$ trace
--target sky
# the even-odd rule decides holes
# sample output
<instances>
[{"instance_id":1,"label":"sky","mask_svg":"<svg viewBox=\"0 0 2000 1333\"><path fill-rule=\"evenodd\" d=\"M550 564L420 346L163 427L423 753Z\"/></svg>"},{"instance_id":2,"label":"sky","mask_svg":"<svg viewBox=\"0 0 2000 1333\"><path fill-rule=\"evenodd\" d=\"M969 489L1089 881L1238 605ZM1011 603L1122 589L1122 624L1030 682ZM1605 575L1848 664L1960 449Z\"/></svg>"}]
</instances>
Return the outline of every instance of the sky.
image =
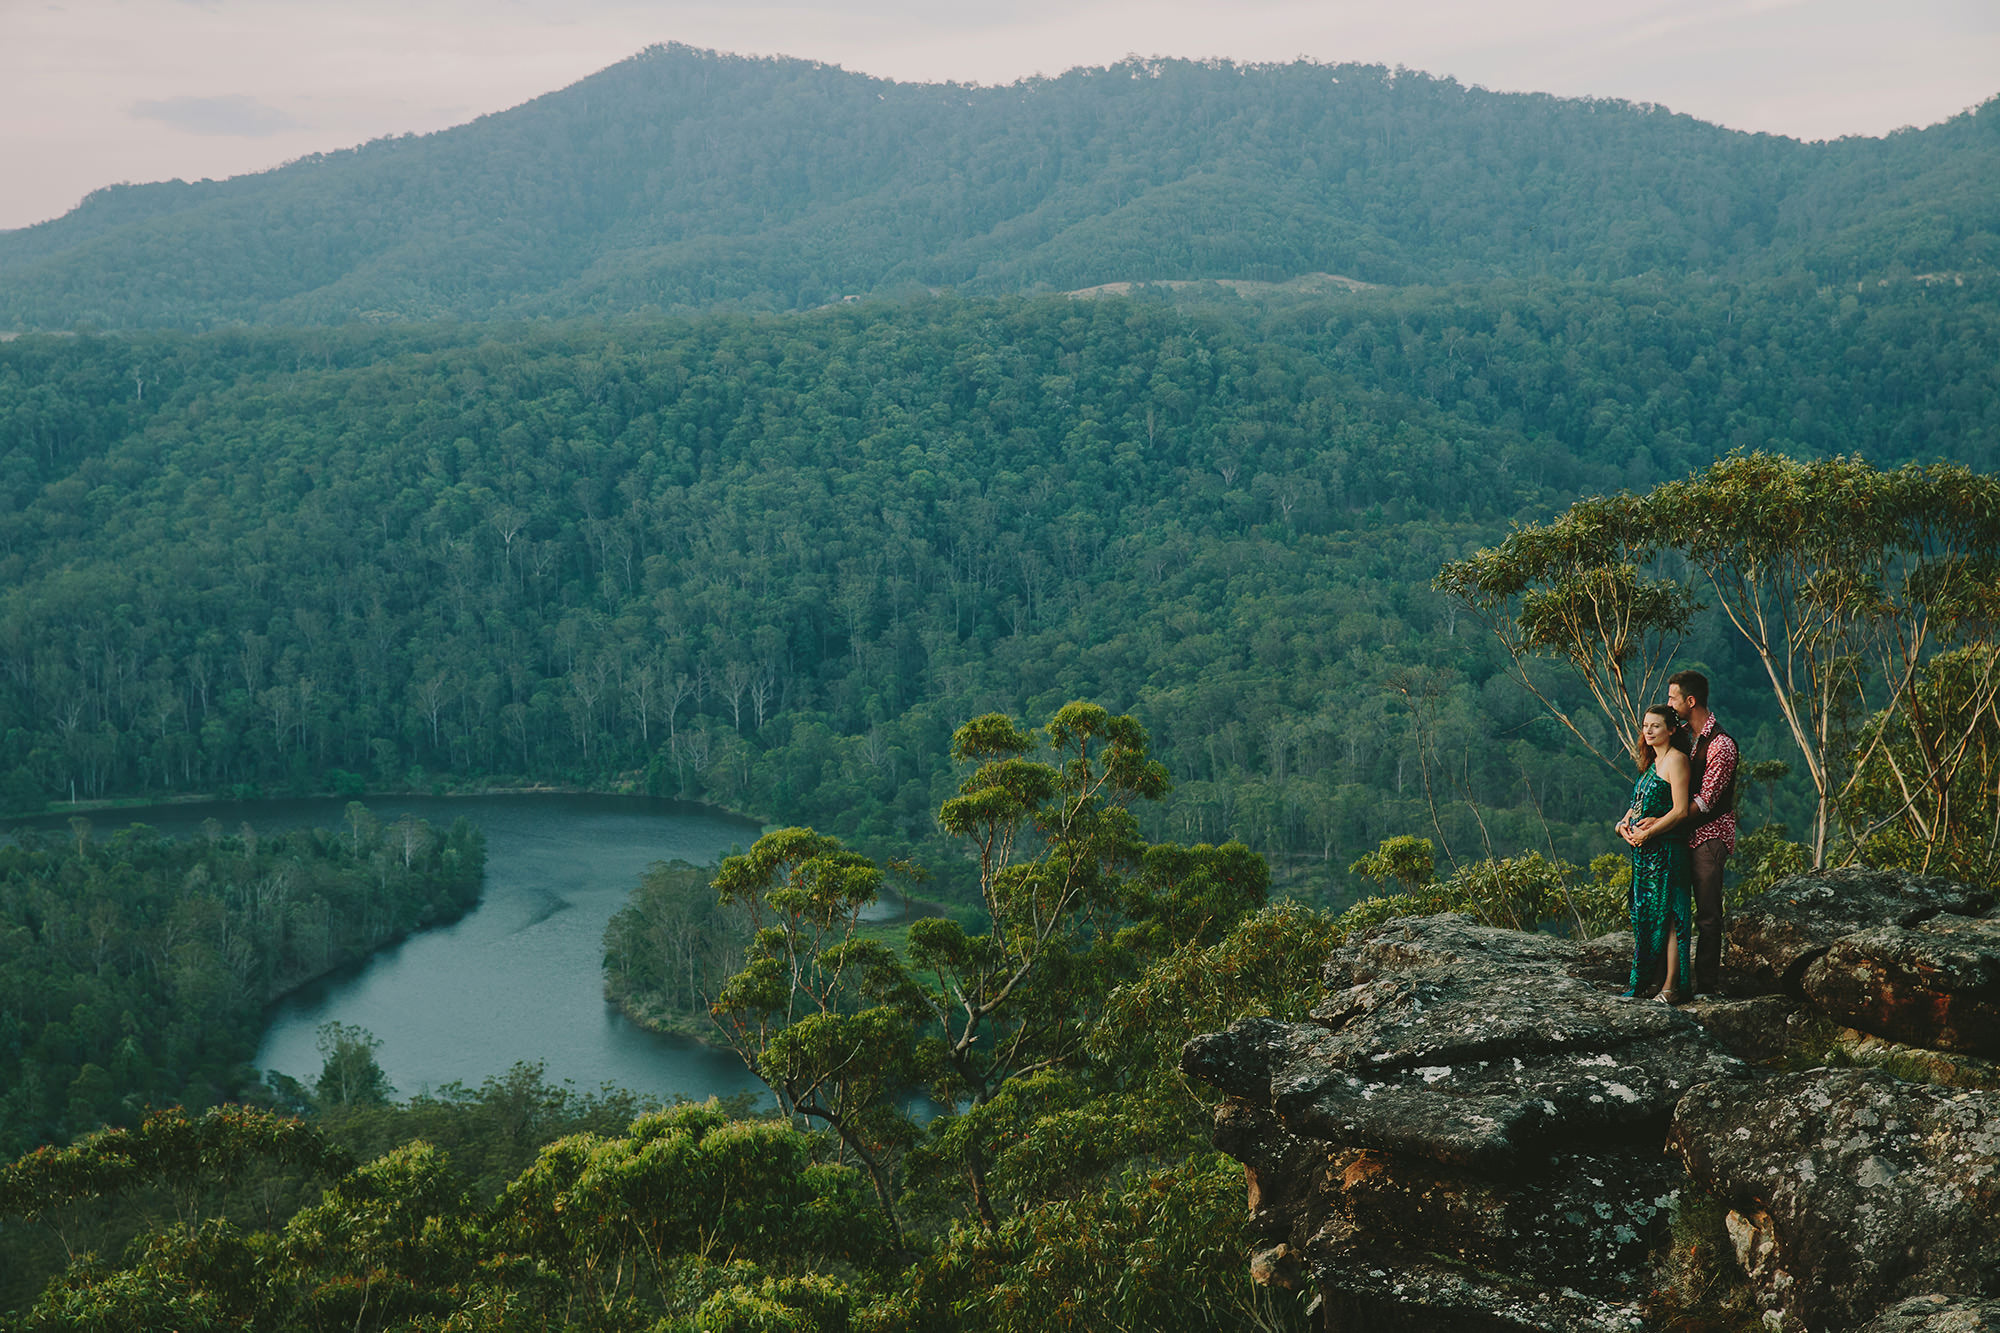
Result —
<instances>
[{"instance_id":1,"label":"sky","mask_svg":"<svg viewBox=\"0 0 2000 1333\"><path fill-rule=\"evenodd\" d=\"M997 83L1140 55L1397 64L1497 90L1616 97L1664 105L1731 128L1818 139L1932 124L2000 94L2000 0L1061 0L730 0L726 3L619 0L0 0L0 230L58 217L90 191L113 182L228 177L387 135L441 130L562 87L655 43L674 41L740 54L787 54L899 80Z\"/></svg>"}]
</instances>

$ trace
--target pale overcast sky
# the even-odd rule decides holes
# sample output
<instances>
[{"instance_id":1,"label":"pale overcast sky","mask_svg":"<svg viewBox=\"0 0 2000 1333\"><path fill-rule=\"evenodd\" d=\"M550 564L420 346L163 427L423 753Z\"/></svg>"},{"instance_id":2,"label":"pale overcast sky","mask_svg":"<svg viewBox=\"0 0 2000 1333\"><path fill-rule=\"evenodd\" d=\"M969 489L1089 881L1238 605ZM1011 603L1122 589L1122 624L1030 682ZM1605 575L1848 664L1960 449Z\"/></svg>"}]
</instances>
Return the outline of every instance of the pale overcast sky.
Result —
<instances>
[{"instance_id":1,"label":"pale overcast sky","mask_svg":"<svg viewBox=\"0 0 2000 1333\"><path fill-rule=\"evenodd\" d=\"M1154 0L990 0L939 5L911 0L734 0L731 4L620 0L0 0L0 228L20 227L67 212L87 191L112 182L236 175L384 135L441 129L568 84L656 42L677 41L739 53L798 55L893 79L999 82L1137 55L1395 63L1493 88L1652 101L1734 128L1820 139L1935 123L2000 92L2000 0L1239 0L1235 3Z\"/></svg>"}]
</instances>

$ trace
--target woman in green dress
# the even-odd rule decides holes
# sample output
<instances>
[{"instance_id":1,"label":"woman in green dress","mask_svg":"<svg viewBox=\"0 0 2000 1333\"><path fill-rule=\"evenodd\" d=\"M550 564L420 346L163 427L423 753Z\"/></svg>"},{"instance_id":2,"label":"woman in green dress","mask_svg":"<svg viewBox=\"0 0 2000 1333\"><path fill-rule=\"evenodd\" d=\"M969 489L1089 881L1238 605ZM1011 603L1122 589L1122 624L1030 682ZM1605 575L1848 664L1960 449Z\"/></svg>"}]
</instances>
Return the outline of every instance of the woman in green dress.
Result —
<instances>
[{"instance_id":1,"label":"woman in green dress","mask_svg":"<svg viewBox=\"0 0 2000 1333\"><path fill-rule=\"evenodd\" d=\"M1692 874L1684 822L1691 810L1691 764L1677 733L1678 717L1668 705L1655 705L1644 713L1637 762L1641 770L1628 811L1616 827L1620 836L1632 847L1631 915L1635 947L1628 997L1641 997L1657 977L1665 977L1653 999L1676 1004L1692 998L1690 958Z\"/></svg>"}]
</instances>

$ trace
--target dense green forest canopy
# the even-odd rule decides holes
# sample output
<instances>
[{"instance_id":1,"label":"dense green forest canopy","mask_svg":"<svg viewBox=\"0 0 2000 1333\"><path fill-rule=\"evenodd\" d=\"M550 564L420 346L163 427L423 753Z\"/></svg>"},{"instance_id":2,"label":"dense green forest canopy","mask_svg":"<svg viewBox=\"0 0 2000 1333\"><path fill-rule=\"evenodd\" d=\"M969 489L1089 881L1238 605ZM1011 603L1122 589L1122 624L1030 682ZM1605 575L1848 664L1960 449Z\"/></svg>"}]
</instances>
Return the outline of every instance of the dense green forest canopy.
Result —
<instances>
[{"instance_id":1,"label":"dense green forest canopy","mask_svg":"<svg viewBox=\"0 0 2000 1333\"><path fill-rule=\"evenodd\" d=\"M150 1106L202 1106L254 1096L261 1077L251 1065L269 1001L418 928L455 917L476 900L484 867L483 838L462 819L448 833L411 818L386 826L356 803L345 828L260 835L249 826L177 842L138 824L100 841L82 817L60 838L20 828L0 850L0 1157L107 1125L136 1125Z\"/></svg>"},{"instance_id":2,"label":"dense green forest canopy","mask_svg":"<svg viewBox=\"0 0 2000 1333\"><path fill-rule=\"evenodd\" d=\"M1349 931L1395 916L1451 909L1518 926L1561 914L1588 934L1624 912L1619 883L1531 856L1469 865L1462 874L1333 914L1265 899L1265 864L1242 847L1147 845L1127 805L1162 793L1169 779L1135 721L1072 701L1033 736L997 714L971 720L951 740L961 784L938 821L979 848L983 930L935 916L909 924L901 946L857 929L884 869L808 829L776 830L722 864L715 887L767 923L719 998L718 1016L754 1045L758 1074L820 1133L710 1102L609 1125L632 1099L554 1091L527 1065L474 1091L455 1086L396 1107L337 1098L336 1062L365 1052L365 1035L340 1030L314 1097L296 1097L311 1123L227 1107L196 1118L173 1111L0 1166L0 1302L0 1330L201 1326L267 1329L658 1330L663 1333L1066 1333L1095 1327L1304 1330L1305 1297L1251 1281L1241 1168L1207 1148L1216 1094L1177 1070L1183 1042L1237 1016L1302 1017L1320 998L1320 962ZM932 1086L947 1106L921 1124L907 1113L908 1087Z\"/></svg>"},{"instance_id":3,"label":"dense green forest canopy","mask_svg":"<svg viewBox=\"0 0 2000 1333\"><path fill-rule=\"evenodd\" d=\"M826 1133L712 1104L641 1116L620 1133L603 1124L631 1099L557 1094L525 1066L477 1091L454 1087L394 1109L340 1093L336 1065L367 1067L365 1034L339 1029L314 1097L291 1093L312 1124L227 1107L197 1118L172 1111L0 1165L1 1296L22 1302L0 1330L149 1327L529 1330L949 1330L1156 1326L1163 1311L1197 1312L1195 1328L1298 1328L1301 1299L1259 1291L1240 1261L1244 1224L1237 1170L1203 1146L1212 1098L1175 1073L1171 1053L1215 1011L1302 1013L1318 959L1343 927L1293 903L1263 912L1265 865L1244 848L1147 846L1125 806L1167 786L1136 722L1071 702L1042 729L1061 767L1024 757L1039 741L995 714L971 721L951 743L965 785L938 818L977 843L991 818L1039 828L1035 853L980 860L991 935L934 917L909 928L907 963L883 942L850 937L880 878L871 862L806 829L779 830L723 864L717 887L776 915L722 1001L757 1037L758 1072ZM980 1013L954 1044L924 1034L957 1006L921 977L971 986ZM936 1085L948 1106L922 1123L908 1114L906 1088ZM797 969L763 967L782 936L806 952ZM1053 1306L1009 1297L1026 1285L1056 1297ZM794 1008L785 996L804 987L822 1003ZM92 1250L130 1236L121 1259Z\"/></svg>"},{"instance_id":4,"label":"dense green forest canopy","mask_svg":"<svg viewBox=\"0 0 2000 1333\"><path fill-rule=\"evenodd\" d=\"M388 139L229 181L109 187L58 220L0 236L0 328L136 327L634 312L730 304L753 309L812 308L853 294L939 288L992 295L1168 279L1280 279L1324 271L1381 284L1705 274L1733 280L1805 271L1824 283L1991 270L2000 249L2000 101L1920 131L1815 144L1729 131L1648 104L1490 92L1417 72L1376 66L1135 60L997 87L893 83L798 59L745 59L674 46L653 48L562 91L439 134Z\"/></svg>"},{"instance_id":5,"label":"dense green forest canopy","mask_svg":"<svg viewBox=\"0 0 2000 1333\"><path fill-rule=\"evenodd\" d=\"M1613 776L1572 752L1505 675L1482 632L1427 585L1439 566L1584 493L1653 486L1734 447L2000 464L1993 283L1735 284L1654 279L1336 294L1266 309L1133 298L879 301L796 315L405 329L24 338L0 345L0 795L16 810L66 797L402 787L512 780L634 784L816 826L888 855L937 843L932 813L952 788L940 757L956 720L990 711L1030 717L1080 693L1142 718L1179 786L1147 816L1154 837L1246 841L1272 858L1279 884L1337 882L1339 867L1393 833L1437 832L1460 853L1539 846L1578 861L1597 849ZM1784 756L1788 742L1745 709L1763 687L1723 630L1700 624L1685 653L1718 673L1725 709L1755 755Z\"/></svg>"}]
</instances>

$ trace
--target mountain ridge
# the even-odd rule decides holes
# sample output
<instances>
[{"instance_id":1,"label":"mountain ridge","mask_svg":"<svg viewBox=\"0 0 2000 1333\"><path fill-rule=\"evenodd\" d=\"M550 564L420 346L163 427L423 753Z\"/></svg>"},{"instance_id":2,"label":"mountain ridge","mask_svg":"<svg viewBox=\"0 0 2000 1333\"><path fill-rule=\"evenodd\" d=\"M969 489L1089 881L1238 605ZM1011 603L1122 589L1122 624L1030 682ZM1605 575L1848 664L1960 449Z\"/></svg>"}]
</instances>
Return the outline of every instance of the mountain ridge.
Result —
<instances>
[{"instance_id":1,"label":"mountain ridge","mask_svg":"<svg viewBox=\"0 0 2000 1333\"><path fill-rule=\"evenodd\" d=\"M1619 278L1655 271L1765 277L1803 268L1825 279L1893 269L1985 268L2000 254L2000 99L1926 130L1816 144L1727 130L1646 104L1494 92L1384 66L1136 60L1001 86L896 83L810 61L727 56L672 44L650 49L566 88L436 134L386 139L227 181L108 187L62 218L0 236L0 326L35 328L337 323L357 319L528 317L713 306L798 310L851 294L943 287L994 294L1222 278L1266 282L1322 271L1395 285L1545 276Z\"/></svg>"}]
</instances>

